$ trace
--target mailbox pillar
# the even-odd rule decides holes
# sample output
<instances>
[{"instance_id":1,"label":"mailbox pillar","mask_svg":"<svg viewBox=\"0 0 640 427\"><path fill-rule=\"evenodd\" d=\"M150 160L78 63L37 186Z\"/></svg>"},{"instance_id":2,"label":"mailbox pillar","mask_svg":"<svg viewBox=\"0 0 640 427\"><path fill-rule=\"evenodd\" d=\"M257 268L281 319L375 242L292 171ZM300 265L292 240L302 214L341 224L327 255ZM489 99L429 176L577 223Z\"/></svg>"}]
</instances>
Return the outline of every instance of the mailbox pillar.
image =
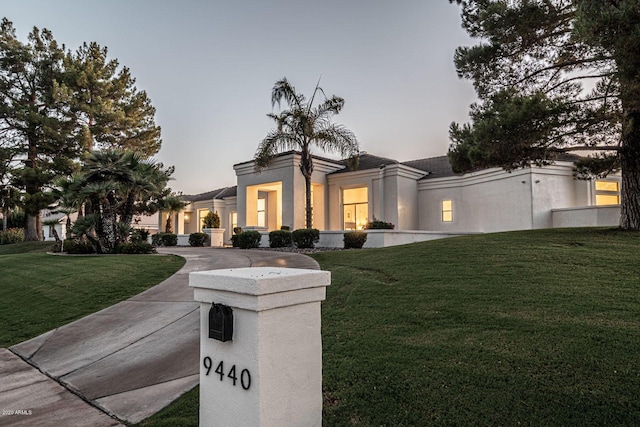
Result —
<instances>
[{"instance_id":1,"label":"mailbox pillar","mask_svg":"<svg viewBox=\"0 0 640 427\"><path fill-rule=\"evenodd\" d=\"M320 306L325 297L326 286L330 285L330 273L324 271L260 267L208 271L190 273L190 286L194 288L194 299L200 303L200 427L219 426L322 426L322 355ZM209 338L209 313L213 303L227 305L232 311L233 330L231 340L225 341Z\"/></svg>"}]
</instances>

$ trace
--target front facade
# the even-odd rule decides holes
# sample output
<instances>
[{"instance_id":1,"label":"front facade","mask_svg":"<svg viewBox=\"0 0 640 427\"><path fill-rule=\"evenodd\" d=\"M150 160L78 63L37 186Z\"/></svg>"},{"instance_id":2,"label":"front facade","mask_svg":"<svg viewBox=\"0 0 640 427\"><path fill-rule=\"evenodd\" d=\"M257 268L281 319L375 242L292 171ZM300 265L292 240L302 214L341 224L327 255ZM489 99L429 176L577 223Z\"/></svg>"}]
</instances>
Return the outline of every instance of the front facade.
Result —
<instances>
[{"instance_id":1,"label":"front facade","mask_svg":"<svg viewBox=\"0 0 640 427\"><path fill-rule=\"evenodd\" d=\"M454 174L446 156L403 162L363 153L357 166L345 161L314 157L314 170L312 178L312 211L313 227L322 231L363 229L367 222L377 219L395 224L396 230L453 233L489 232L569 226L617 225L619 219L620 175L603 180L578 180L574 178L572 161L559 161L550 166L525 168L509 172L495 168L464 174ZM235 228L268 232L285 226L292 230L305 227L305 181L299 170L300 155L294 151L277 155L270 167L256 173L252 160L234 166L238 185L184 198L191 204L175 218L175 231L180 235L202 230L202 219L210 210L218 213L228 243Z\"/></svg>"}]
</instances>

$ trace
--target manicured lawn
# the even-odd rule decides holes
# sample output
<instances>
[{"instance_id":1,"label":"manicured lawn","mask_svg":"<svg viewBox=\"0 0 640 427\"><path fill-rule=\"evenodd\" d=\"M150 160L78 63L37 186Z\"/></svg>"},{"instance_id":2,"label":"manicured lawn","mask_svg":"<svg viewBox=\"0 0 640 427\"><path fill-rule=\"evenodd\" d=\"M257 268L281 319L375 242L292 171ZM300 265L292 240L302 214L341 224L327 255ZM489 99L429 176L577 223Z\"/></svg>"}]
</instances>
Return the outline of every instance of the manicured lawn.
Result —
<instances>
[{"instance_id":1,"label":"manicured lawn","mask_svg":"<svg viewBox=\"0 0 640 427\"><path fill-rule=\"evenodd\" d=\"M520 425L540 426L639 425L640 417L640 233L621 233L616 230L575 229L531 231L456 238L386 249L326 253L314 255L324 269L332 270L332 279L323 308L324 424L328 426ZM148 426L174 425L181 426L197 425L197 389L141 425Z\"/></svg>"},{"instance_id":2,"label":"manicured lawn","mask_svg":"<svg viewBox=\"0 0 640 427\"><path fill-rule=\"evenodd\" d=\"M66 256L50 255L45 252L51 248L52 243L36 242L0 246L0 347L8 347L92 313L135 295L167 278L184 265L184 259L173 256L142 255L96 256Z\"/></svg>"}]
</instances>

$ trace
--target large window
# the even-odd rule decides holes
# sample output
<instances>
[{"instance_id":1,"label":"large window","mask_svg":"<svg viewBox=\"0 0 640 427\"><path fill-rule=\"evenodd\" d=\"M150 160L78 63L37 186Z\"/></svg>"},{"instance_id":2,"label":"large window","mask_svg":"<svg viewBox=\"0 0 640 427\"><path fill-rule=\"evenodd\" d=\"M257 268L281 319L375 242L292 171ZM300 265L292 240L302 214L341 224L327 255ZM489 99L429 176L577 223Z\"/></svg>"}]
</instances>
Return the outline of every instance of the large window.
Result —
<instances>
[{"instance_id":1,"label":"large window","mask_svg":"<svg viewBox=\"0 0 640 427\"><path fill-rule=\"evenodd\" d=\"M363 229L368 221L368 194L367 187L359 187L361 188L343 189L343 226L344 230L356 230Z\"/></svg>"},{"instance_id":2,"label":"large window","mask_svg":"<svg viewBox=\"0 0 640 427\"><path fill-rule=\"evenodd\" d=\"M596 199L596 205L611 205L620 204L620 183L617 181L597 180L595 181Z\"/></svg>"},{"instance_id":3,"label":"large window","mask_svg":"<svg viewBox=\"0 0 640 427\"><path fill-rule=\"evenodd\" d=\"M445 222L452 222L453 220L453 207L452 200L443 200L442 203L442 221Z\"/></svg>"}]
</instances>

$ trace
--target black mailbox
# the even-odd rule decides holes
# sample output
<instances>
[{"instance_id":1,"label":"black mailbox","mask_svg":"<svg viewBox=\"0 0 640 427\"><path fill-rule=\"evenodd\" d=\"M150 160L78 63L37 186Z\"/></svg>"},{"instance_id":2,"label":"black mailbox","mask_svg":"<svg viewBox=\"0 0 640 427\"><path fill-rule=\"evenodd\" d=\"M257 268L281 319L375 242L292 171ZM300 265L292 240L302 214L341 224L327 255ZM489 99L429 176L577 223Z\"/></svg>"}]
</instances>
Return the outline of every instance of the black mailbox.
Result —
<instances>
[{"instance_id":1,"label":"black mailbox","mask_svg":"<svg viewBox=\"0 0 640 427\"><path fill-rule=\"evenodd\" d=\"M214 302L209 312L209 338L219 340L224 342L232 340L233 332L233 312L231 307L221 304L217 304Z\"/></svg>"}]
</instances>

